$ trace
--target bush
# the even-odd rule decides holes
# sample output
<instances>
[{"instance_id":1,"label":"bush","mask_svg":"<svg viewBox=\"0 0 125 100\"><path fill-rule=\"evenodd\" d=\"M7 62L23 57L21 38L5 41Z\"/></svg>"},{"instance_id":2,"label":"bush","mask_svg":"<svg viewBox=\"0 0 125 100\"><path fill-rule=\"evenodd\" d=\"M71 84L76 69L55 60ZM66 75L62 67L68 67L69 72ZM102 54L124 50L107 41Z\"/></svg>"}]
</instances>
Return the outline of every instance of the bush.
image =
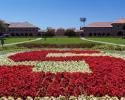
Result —
<instances>
[{"instance_id":1,"label":"bush","mask_svg":"<svg viewBox=\"0 0 125 100\"><path fill-rule=\"evenodd\" d=\"M97 45L92 48L94 49L98 49L107 50L111 50L124 51L125 49L125 47L119 46L107 45Z\"/></svg>"},{"instance_id":2,"label":"bush","mask_svg":"<svg viewBox=\"0 0 125 100\"><path fill-rule=\"evenodd\" d=\"M97 45L101 45L100 44L94 43L89 43L75 44L36 44L30 43L27 43L23 44L19 44L16 46L20 47L31 48L29 49L36 48L92 48Z\"/></svg>"},{"instance_id":3,"label":"bush","mask_svg":"<svg viewBox=\"0 0 125 100\"><path fill-rule=\"evenodd\" d=\"M123 36L122 39L125 39L125 36Z\"/></svg>"},{"instance_id":4,"label":"bush","mask_svg":"<svg viewBox=\"0 0 125 100\"><path fill-rule=\"evenodd\" d=\"M64 35L70 37L75 37L76 36L76 32L75 31L71 29L68 29L66 30Z\"/></svg>"},{"instance_id":5,"label":"bush","mask_svg":"<svg viewBox=\"0 0 125 100\"><path fill-rule=\"evenodd\" d=\"M11 46L7 47L2 47L4 48L0 47L0 51L2 55L4 51L6 52L11 51L15 52L18 51L22 50L21 51L23 50L27 50L28 48L21 46L23 47L13 46Z\"/></svg>"},{"instance_id":6,"label":"bush","mask_svg":"<svg viewBox=\"0 0 125 100\"><path fill-rule=\"evenodd\" d=\"M46 33L42 35L45 39L47 37L51 37L55 36L55 32L53 30L49 29L48 29Z\"/></svg>"}]
</instances>

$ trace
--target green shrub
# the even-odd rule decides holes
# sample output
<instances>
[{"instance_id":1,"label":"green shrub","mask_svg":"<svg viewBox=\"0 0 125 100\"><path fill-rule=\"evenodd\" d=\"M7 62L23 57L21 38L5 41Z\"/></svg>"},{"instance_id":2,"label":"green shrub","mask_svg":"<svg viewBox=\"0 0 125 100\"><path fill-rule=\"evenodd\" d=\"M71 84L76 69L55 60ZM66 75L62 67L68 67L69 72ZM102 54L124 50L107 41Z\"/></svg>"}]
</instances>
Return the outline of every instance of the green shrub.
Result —
<instances>
[{"instance_id":1,"label":"green shrub","mask_svg":"<svg viewBox=\"0 0 125 100\"><path fill-rule=\"evenodd\" d=\"M75 31L71 29L68 29L66 30L64 35L70 37L75 37L76 36L76 32Z\"/></svg>"},{"instance_id":2,"label":"green shrub","mask_svg":"<svg viewBox=\"0 0 125 100\"><path fill-rule=\"evenodd\" d=\"M31 48L29 49L38 48L92 48L97 45L101 45L99 44L93 43L89 43L75 44L38 44L30 43L27 43L23 44L19 44L16 46L20 47Z\"/></svg>"},{"instance_id":3,"label":"green shrub","mask_svg":"<svg viewBox=\"0 0 125 100\"><path fill-rule=\"evenodd\" d=\"M119 46L107 45L97 45L92 48L94 49L98 49L107 50L111 50L124 51L125 49L125 47Z\"/></svg>"},{"instance_id":4,"label":"green shrub","mask_svg":"<svg viewBox=\"0 0 125 100\"><path fill-rule=\"evenodd\" d=\"M45 38L47 37L51 37L55 36L55 31L52 29L47 29L47 32L46 32L41 36Z\"/></svg>"}]
</instances>

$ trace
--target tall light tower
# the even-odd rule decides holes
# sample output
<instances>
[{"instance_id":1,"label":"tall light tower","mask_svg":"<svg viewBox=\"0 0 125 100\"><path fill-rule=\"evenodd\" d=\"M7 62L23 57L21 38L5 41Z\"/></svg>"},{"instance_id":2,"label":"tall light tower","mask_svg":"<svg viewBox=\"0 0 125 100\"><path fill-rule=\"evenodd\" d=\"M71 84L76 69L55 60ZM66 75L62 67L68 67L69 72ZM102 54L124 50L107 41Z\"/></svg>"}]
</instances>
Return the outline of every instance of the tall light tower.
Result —
<instances>
[{"instance_id":1,"label":"tall light tower","mask_svg":"<svg viewBox=\"0 0 125 100\"><path fill-rule=\"evenodd\" d=\"M82 29L81 35L79 36L84 36L84 30L86 19L87 21L86 17L81 17L80 20L80 22L84 24L81 24L80 29L81 31Z\"/></svg>"},{"instance_id":2,"label":"tall light tower","mask_svg":"<svg viewBox=\"0 0 125 100\"><path fill-rule=\"evenodd\" d=\"M84 26L85 28L85 23L87 19L85 17L81 17L80 20L81 23L83 23L83 26L80 26L83 27Z\"/></svg>"}]
</instances>

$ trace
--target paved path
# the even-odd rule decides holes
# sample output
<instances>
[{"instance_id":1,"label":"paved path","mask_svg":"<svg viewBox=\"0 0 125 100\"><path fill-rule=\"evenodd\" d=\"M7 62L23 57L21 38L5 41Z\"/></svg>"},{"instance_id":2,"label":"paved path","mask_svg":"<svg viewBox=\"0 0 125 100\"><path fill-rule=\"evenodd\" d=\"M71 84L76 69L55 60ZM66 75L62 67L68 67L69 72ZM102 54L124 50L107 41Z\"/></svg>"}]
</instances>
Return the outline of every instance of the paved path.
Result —
<instances>
[{"instance_id":1,"label":"paved path","mask_svg":"<svg viewBox=\"0 0 125 100\"><path fill-rule=\"evenodd\" d=\"M125 47L125 45L112 43L108 42L104 42L100 41L92 40L84 38L81 38L81 40L85 40L86 41L98 43L105 44L113 45L117 46L121 46Z\"/></svg>"},{"instance_id":2,"label":"paved path","mask_svg":"<svg viewBox=\"0 0 125 100\"><path fill-rule=\"evenodd\" d=\"M32 42L37 41L42 39L43 38L38 38L36 39L27 41L19 42L16 43L4 44L4 46L10 46L20 44Z\"/></svg>"}]
</instances>

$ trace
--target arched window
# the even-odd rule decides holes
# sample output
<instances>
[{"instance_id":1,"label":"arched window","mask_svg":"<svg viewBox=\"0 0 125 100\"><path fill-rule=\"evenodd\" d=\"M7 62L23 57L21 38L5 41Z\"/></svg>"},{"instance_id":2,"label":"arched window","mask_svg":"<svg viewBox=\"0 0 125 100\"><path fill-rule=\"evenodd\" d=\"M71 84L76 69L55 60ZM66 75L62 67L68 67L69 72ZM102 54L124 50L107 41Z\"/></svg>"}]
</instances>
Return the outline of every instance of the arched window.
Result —
<instances>
[{"instance_id":1,"label":"arched window","mask_svg":"<svg viewBox=\"0 0 125 100\"><path fill-rule=\"evenodd\" d=\"M85 36L84 33L81 33L80 36L84 37Z\"/></svg>"},{"instance_id":2,"label":"arched window","mask_svg":"<svg viewBox=\"0 0 125 100\"><path fill-rule=\"evenodd\" d=\"M101 36L100 32L99 34L98 32L98 36Z\"/></svg>"},{"instance_id":3,"label":"arched window","mask_svg":"<svg viewBox=\"0 0 125 100\"><path fill-rule=\"evenodd\" d=\"M95 36L98 34L94 33L94 37Z\"/></svg>"},{"instance_id":4,"label":"arched window","mask_svg":"<svg viewBox=\"0 0 125 100\"><path fill-rule=\"evenodd\" d=\"M28 33L25 33L25 36L28 36Z\"/></svg>"},{"instance_id":5,"label":"arched window","mask_svg":"<svg viewBox=\"0 0 125 100\"><path fill-rule=\"evenodd\" d=\"M105 33L103 33L102 36L105 36Z\"/></svg>"},{"instance_id":6,"label":"arched window","mask_svg":"<svg viewBox=\"0 0 125 100\"><path fill-rule=\"evenodd\" d=\"M121 31L120 30L117 34L117 36L123 36L123 32Z\"/></svg>"},{"instance_id":7,"label":"arched window","mask_svg":"<svg viewBox=\"0 0 125 100\"><path fill-rule=\"evenodd\" d=\"M33 36L32 32L31 34L30 32L29 36Z\"/></svg>"},{"instance_id":8,"label":"arched window","mask_svg":"<svg viewBox=\"0 0 125 100\"><path fill-rule=\"evenodd\" d=\"M40 32L38 35L37 33L37 36L41 36Z\"/></svg>"},{"instance_id":9,"label":"arched window","mask_svg":"<svg viewBox=\"0 0 125 100\"><path fill-rule=\"evenodd\" d=\"M89 36L92 36L92 33L89 33Z\"/></svg>"},{"instance_id":10,"label":"arched window","mask_svg":"<svg viewBox=\"0 0 125 100\"><path fill-rule=\"evenodd\" d=\"M17 34L16 32L16 36L19 36L18 32Z\"/></svg>"},{"instance_id":11,"label":"arched window","mask_svg":"<svg viewBox=\"0 0 125 100\"><path fill-rule=\"evenodd\" d=\"M14 32L13 34L12 32L11 36L15 36Z\"/></svg>"},{"instance_id":12,"label":"arched window","mask_svg":"<svg viewBox=\"0 0 125 100\"><path fill-rule=\"evenodd\" d=\"M24 33L21 33L21 36L24 36Z\"/></svg>"},{"instance_id":13,"label":"arched window","mask_svg":"<svg viewBox=\"0 0 125 100\"><path fill-rule=\"evenodd\" d=\"M107 36L110 36L110 33L107 33Z\"/></svg>"}]
</instances>

